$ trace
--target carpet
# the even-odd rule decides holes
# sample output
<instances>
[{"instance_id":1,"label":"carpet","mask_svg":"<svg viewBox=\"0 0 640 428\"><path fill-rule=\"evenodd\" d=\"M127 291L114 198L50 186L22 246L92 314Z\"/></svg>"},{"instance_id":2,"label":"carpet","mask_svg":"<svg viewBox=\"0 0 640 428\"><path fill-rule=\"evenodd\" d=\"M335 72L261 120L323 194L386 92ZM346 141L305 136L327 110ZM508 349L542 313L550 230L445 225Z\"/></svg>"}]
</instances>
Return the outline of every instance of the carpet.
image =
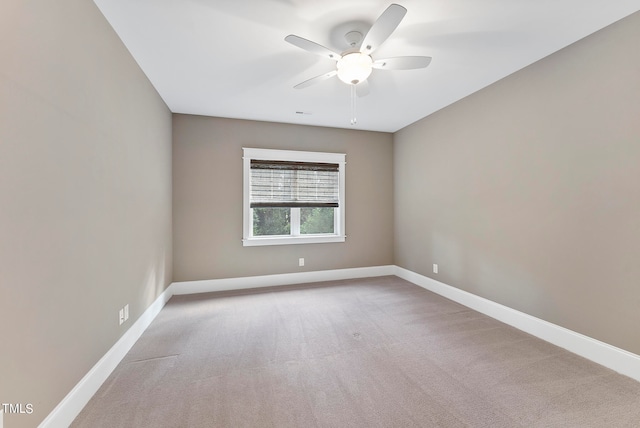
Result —
<instances>
[{"instance_id":1,"label":"carpet","mask_svg":"<svg viewBox=\"0 0 640 428\"><path fill-rule=\"evenodd\" d=\"M226 292L173 297L75 420L72 427L494 427L640 427L640 383L394 276Z\"/></svg>"}]
</instances>

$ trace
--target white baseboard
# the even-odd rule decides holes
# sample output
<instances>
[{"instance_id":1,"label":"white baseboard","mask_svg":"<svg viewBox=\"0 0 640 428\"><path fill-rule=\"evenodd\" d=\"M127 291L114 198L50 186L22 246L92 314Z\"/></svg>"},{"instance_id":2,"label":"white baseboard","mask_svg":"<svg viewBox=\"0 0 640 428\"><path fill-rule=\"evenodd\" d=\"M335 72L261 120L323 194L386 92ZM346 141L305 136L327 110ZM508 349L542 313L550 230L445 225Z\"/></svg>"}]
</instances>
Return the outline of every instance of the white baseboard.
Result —
<instances>
[{"instance_id":1,"label":"white baseboard","mask_svg":"<svg viewBox=\"0 0 640 428\"><path fill-rule=\"evenodd\" d=\"M636 380L640 382L640 356L589 337L478 296L400 267L396 266L395 275L428 290L496 319L530 334Z\"/></svg>"},{"instance_id":2,"label":"white baseboard","mask_svg":"<svg viewBox=\"0 0 640 428\"><path fill-rule=\"evenodd\" d=\"M117 342L92 368L43 421L38 428L52 428L69 426L128 352L171 297L171 292L168 287L145 311Z\"/></svg>"},{"instance_id":3,"label":"white baseboard","mask_svg":"<svg viewBox=\"0 0 640 428\"><path fill-rule=\"evenodd\" d=\"M236 290L316 282L361 278L381 276L394 275L396 266L392 265L368 267L294 273L267 275L261 276L194 281L178 282L174 282L171 286L173 295L204 293L208 292Z\"/></svg>"},{"instance_id":4,"label":"white baseboard","mask_svg":"<svg viewBox=\"0 0 640 428\"><path fill-rule=\"evenodd\" d=\"M236 290L294 284L394 275L466 306L595 362L636 380L640 381L640 356L526 314L397 266L387 265L370 267L246 277L172 283L154 302L120 339L96 364L56 407L39 426L39 428L53 428L70 425L91 398L116 367L173 295L192 294L219 291Z\"/></svg>"},{"instance_id":5,"label":"white baseboard","mask_svg":"<svg viewBox=\"0 0 640 428\"><path fill-rule=\"evenodd\" d=\"M117 342L93 367L41 423L38 428L53 428L69 426L96 392L155 318L167 302L173 295L202 293L206 292L254 288L303 283L393 275L396 267L392 265L381 266L272 275L261 276L172 283L147 309L141 316Z\"/></svg>"}]
</instances>

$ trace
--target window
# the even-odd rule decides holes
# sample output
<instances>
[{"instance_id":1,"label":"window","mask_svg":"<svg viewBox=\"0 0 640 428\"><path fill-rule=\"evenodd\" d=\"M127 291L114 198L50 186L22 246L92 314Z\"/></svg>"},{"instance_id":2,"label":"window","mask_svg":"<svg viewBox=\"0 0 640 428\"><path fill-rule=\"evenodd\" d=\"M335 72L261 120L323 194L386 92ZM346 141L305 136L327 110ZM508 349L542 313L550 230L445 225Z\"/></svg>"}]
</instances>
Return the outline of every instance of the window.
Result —
<instances>
[{"instance_id":1,"label":"window","mask_svg":"<svg viewBox=\"0 0 640 428\"><path fill-rule=\"evenodd\" d=\"M339 242L345 242L344 224L345 220L344 192L345 162L345 154L277 150L244 148L243 161L244 166L243 239L243 246Z\"/></svg>"}]
</instances>

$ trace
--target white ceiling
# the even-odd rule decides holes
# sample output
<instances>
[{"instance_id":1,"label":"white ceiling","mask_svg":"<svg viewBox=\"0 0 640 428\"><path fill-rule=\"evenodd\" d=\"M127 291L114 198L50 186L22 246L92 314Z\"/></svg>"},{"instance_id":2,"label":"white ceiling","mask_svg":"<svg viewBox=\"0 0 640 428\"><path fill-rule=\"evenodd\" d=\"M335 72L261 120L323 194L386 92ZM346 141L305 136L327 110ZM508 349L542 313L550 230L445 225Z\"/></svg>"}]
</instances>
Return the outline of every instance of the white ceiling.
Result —
<instances>
[{"instance_id":1,"label":"white ceiling","mask_svg":"<svg viewBox=\"0 0 640 428\"><path fill-rule=\"evenodd\" d=\"M640 0L395 0L409 10L404 19L386 42L372 55L375 59L406 55L429 56L434 58L429 68L416 70L374 70L370 78L370 94L357 100L357 125L350 126L350 91L347 85L334 78L305 89L293 89L295 84L335 69L335 62L307 52L284 41L287 35L294 34L340 52L347 48L343 35L354 28L364 34L392 1L386 0L94 0L171 110L178 113L394 132L550 54L640 9Z\"/></svg>"}]
</instances>

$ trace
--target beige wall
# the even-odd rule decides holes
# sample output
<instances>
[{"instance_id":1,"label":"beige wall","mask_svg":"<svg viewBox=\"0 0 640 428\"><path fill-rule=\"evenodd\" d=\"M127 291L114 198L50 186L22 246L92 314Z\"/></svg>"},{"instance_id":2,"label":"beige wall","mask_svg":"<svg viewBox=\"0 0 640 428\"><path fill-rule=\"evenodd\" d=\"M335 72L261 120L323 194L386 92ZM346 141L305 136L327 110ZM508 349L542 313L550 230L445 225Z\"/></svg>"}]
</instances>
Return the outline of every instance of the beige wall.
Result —
<instances>
[{"instance_id":1,"label":"beige wall","mask_svg":"<svg viewBox=\"0 0 640 428\"><path fill-rule=\"evenodd\" d=\"M393 264L392 243L393 224L392 167L392 134L184 115L173 115L173 149L174 281L198 280L384 265ZM242 247L242 147L346 153L346 243L337 243L251 247ZM305 257L305 267L298 267L299 257Z\"/></svg>"},{"instance_id":2,"label":"beige wall","mask_svg":"<svg viewBox=\"0 0 640 428\"><path fill-rule=\"evenodd\" d=\"M394 149L395 190L395 262L400 266L635 353L640 355L640 286L640 49L640 12L396 133ZM432 274L432 263L439 263L440 274Z\"/></svg>"},{"instance_id":3,"label":"beige wall","mask_svg":"<svg viewBox=\"0 0 640 428\"><path fill-rule=\"evenodd\" d=\"M33 403L33 415L4 415L5 427L34 427L47 416L171 281L171 114L92 1L79 0L45 1L3 0L0 4L0 327L0 403ZM118 326L118 309L130 303L131 317L124 326Z\"/></svg>"}]
</instances>

